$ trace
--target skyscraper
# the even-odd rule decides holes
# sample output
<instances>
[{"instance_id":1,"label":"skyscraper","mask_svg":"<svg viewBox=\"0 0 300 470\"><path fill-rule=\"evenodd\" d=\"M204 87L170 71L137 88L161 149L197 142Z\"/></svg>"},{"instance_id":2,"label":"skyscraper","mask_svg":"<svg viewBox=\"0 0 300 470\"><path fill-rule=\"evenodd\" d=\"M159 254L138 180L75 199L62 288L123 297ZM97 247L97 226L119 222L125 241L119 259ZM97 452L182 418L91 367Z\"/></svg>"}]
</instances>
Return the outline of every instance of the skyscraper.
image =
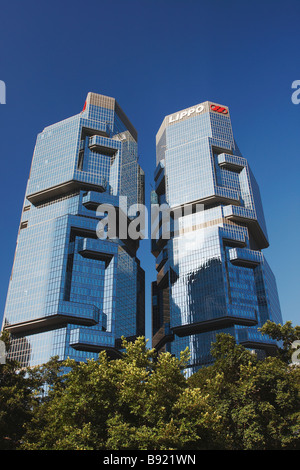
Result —
<instances>
[{"instance_id":1,"label":"skyscraper","mask_svg":"<svg viewBox=\"0 0 300 470\"><path fill-rule=\"evenodd\" d=\"M138 163L137 132L114 98L89 92L83 109L79 114L45 128L37 138L25 196L13 267L8 292L3 323L3 328L11 332L12 340L9 357L18 360L22 366L31 366L45 363L51 356L70 357L78 361L96 357L101 350L105 349L114 357L118 356L121 345L121 335L133 339L138 335L144 335L145 322L144 289L144 272L136 255L140 241L128 238L100 239L97 235L97 226L102 215L95 212L100 203L112 205L120 212L120 198L127 198L127 206L144 202L144 174Z\"/></svg>"},{"instance_id":2,"label":"skyscraper","mask_svg":"<svg viewBox=\"0 0 300 470\"><path fill-rule=\"evenodd\" d=\"M282 320L275 279L262 251L269 245L259 189L248 163L239 150L233 135L229 110L226 106L210 102L205 102L165 117L156 137L157 166L155 172L155 189L152 193L151 202L153 207L165 205L171 213L169 225L170 237L164 235L162 211L156 237L152 242L152 252L156 258L157 280L152 283L152 313L153 345L160 351L166 350L177 356L188 346L191 356L189 367L191 372L214 361L209 351L218 331L234 335L238 343L255 350L261 356L272 352L276 346L276 342L261 334L257 329L269 319L278 323Z\"/></svg>"}]
</instances>

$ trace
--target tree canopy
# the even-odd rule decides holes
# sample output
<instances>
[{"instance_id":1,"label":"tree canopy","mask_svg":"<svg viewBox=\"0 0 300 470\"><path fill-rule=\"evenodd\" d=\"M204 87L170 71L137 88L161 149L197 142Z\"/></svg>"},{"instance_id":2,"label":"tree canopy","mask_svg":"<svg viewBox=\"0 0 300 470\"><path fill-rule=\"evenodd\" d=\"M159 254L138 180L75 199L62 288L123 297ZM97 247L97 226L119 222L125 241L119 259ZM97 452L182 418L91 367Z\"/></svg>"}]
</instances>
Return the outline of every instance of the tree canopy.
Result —
<instances>
[{"instance_id":1,"label":"tree canopy","mask_svg":"<svg viewBox=\"0 0 300 470\"><path fill-rule=\"evenodd\" d=\"M282 348L277 356L260 360L251 351L236 343L232 336L220 333L212 345L213 365L202 368L187 379L185 373L189 355L189 350L183 351L179 359L168 353L156 354L155 349L149 349L144 338L140 337L134 342L123 341L124 353L120 359L110 360L105 352L100 353L98 359L77 363L71 359L60 363L56 357L41 367L20 371L17 364L9 361L0 367L0 449L49 450L179 450L224 449L230 450L279 449L298 449L300 440L300 366L290 364L291 340L299 339L299 326L293 329L290 324L280 330L273 324L268 324L262 331L283 341ZM283 337L285 333L289 336L285 342Z\"/></svg>"}]
</instances>

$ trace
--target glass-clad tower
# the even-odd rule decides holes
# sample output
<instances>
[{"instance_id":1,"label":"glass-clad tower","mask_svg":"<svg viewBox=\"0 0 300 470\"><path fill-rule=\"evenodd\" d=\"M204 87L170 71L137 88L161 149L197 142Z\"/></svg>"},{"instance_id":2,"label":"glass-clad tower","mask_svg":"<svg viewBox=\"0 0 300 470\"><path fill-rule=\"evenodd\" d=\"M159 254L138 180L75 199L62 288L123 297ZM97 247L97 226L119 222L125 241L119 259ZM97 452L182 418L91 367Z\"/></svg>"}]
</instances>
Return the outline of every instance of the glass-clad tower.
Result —
<instances>
[{"instance_id":1,"label":"glass-clad tower","mask_svg":"<svg viewBox=\"0 0 300 470\"><path fill-rule=\"evenodd\" d=\"M281 314L275 279L262 251L269 244L258 186L246 159L242 156L233 136L229 111L227 107L210 102L205 102L165 117L156 137L157 165L154 176L155 188L151 197L152 208L169 208L170 214L169 224L170 236L164 228L163 209L159 212L156 234L152 242L152 252L156 258L157 280L152 283L152 318L153 344L159 351L166 350L177 356L186 346L191 350L190 373L212 362L210 350L217 333L224 332L233 335L240 344L257 351L259 355L271 354L277 343L260 333L257 329L269 319L276 322L282 322Z\"/></svg>"},{"instance_id":2,"label":"glass-clad tower","mask_svg":"<svg viewBox=\"0 0 300 470\"><path fill-rule=\"evenodd\" d=\"M122 336L132 339L139 335L144 335L145 322L144 315L144 273L136 256L139 241L124 238L100 239L97 235L97 227L102 214L95 212L100 204L115 206L117 212L124 211L124 200L130 205L144 202L144 174L138 163L137 132L114 98L88 92L84 108L79 114L45 128L37 137L22 213L13 267L8 292L3 323L3 328L11 333L12 342L8 357L18 360L22 366L31 366L45 363L51 356L69 357L79 361L95 357L105 348L114 358L119 354ZM129 224L130 220L125 211L125 217Z\"/></svg>"}]
</instances>

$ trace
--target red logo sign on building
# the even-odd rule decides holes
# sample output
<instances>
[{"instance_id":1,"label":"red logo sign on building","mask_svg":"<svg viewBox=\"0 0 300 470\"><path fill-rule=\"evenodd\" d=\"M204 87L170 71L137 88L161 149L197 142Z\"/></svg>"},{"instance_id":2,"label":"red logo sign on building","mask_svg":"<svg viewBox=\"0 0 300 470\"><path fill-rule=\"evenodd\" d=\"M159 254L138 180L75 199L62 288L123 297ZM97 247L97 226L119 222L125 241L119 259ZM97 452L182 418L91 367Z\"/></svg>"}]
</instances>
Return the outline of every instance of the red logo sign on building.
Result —
<instances>
[{"instance_id":1,"label":"red logo sign on building","mask_svg":"<svg viewBox=\"0 0 300 470\"><path fill-rule=\"evenodd\" d=\"M212 111L217 112L221 114L228 114L228 109L224 107L219 106L214 104L211 104L210 107Z\"/></svg>"}]
</instances>

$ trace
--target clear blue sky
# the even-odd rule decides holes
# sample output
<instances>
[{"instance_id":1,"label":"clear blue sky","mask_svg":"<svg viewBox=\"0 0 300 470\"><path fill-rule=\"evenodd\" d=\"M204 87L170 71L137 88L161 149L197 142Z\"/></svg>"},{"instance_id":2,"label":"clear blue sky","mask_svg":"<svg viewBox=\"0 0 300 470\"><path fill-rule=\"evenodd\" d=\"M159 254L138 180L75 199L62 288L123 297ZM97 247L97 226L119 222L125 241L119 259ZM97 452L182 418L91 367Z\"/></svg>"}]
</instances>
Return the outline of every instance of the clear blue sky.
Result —
<instances>
[{"instance_id":1,"label":"clear blue sky","mask_svg":"<svg viewBox=\"0 0 300 470\"><path fill-rule=\"evenodd\" d=\"M37 133L46 126L81 112L86 95L90 91L115 97L138 130L140 163L146 173L146 195L148 204L155 162L155 135L165 115L207 100L229 105L235 138L243 154L248 160L260 186L270 242L265 254L276 276L284 321L291 320L294 325L300 323L299 306L299 232L299 198L300 151L299 140L300 106L291 103L292 81L300 80L299 39L300 1L254 0L250 1L236 0L86 0L12 1L1 3L0 56L0 79L5 81L7 89L7 104L0 107L1 198L2 202L0 258L0 319L2 319L23 200ZM146 274L147 288L146 297L148 319L150 315L150 282L155 278L154 259L150 253L150 242L145 240L139 253Z\"/></svg>"}]
</instances>

